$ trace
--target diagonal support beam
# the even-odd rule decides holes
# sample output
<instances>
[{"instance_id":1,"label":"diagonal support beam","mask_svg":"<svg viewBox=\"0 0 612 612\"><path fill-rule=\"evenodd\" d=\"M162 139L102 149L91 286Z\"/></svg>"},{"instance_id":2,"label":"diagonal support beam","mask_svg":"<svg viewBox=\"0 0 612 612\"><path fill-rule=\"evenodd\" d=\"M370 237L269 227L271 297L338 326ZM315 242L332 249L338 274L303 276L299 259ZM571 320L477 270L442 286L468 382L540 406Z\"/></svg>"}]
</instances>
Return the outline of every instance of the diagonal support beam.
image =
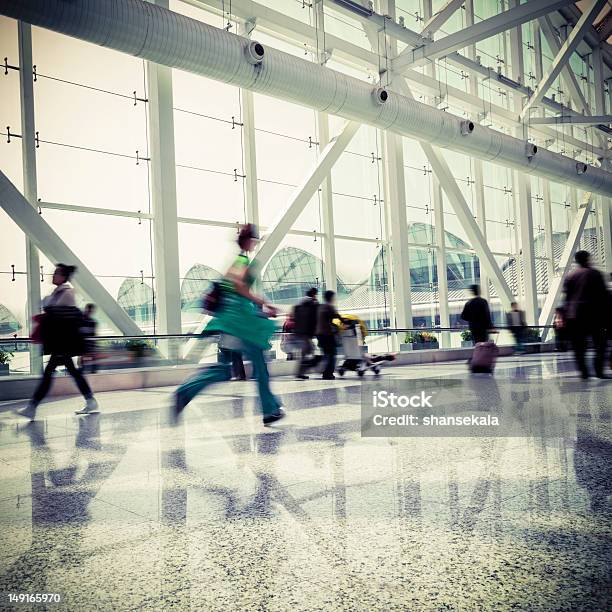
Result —
<instances>
[{"instance_id":1,"label":"diagonal support beam","mask_svg":"<svg viewBox=\"0 0 612 612\"><path fill-rule=\"evenodd\" d=\"M586 6L582 15L571 32L567 39L563 44L556 55L551 65L544 73L543 77L536 87L535 92L530 98L520 114L521 121L527 116L533 106L540 104L544 96L561 71L567 63L581 41L607 0L591 0L590 4Z\"/></svg>"},{"instance_id":2,"label":"diagonal support beam","mask_svg":"<svg viewBox=\"0 0 612 612\"><path fill-rule=\"evenodd\" d=\"M467 46L496 35L509 29L515 27L572 3L570 0L532 0L525 3L468 27L434 42L425 43L413 49L408 47L393 61L393 68L394 72L400 72L409 66L419 66L448 55Z\"/></svg>"},{"instance_id":3,"label":"diagonal support beam","mask_svg":"<svg viewBox=\"0 0 612 612\"><path fill-rule=\"evenodd\" d=\"M86 266L30 204L11 182L4 173L0 170L0 206L28 237L33 244L52 261L75 265L79 268L73 283L82 290L109 318L119 331L125 335L141 335L142 331L127 314Z\"/></svg>"},{"instance_id":4,"label":"diagonal support beam","mask_svg":"<svg viewBox=\"0 0 612 612\"><path fill-rule=\"evenodd\" d=\"M562 254L560 259L558 268L561 272L558 276L554 278L550 284L548 293L541 311L538 324L541 326L546 326L550 325L553 319L554 309L558 302L563 290L563 283L571 265L573 257L578 246L591 211L592 205L592 193L585 193L583 201L577 212L573 222ZM542 337L545 341L548 330L544 328Z\"/></svg>"},{"instance_id":5,"label":"diagonal support beam","mask_svg":"<svg viewBox=\"0 0 612 612\"><path fill-rule=\"evenodd\" d=\"M267 263L281 243L284 238L317 190L357 132L360 126L359 122L349 121L344 127L340 134L331 140L322 152L315 166L298 187L294 193L287 206L270 226L267 237L260 247L252 262L260 269Z\"/></svg>"},{"instance_id":6,"label":"diagonal support beam","mask_svg":"<svg viewBox=\"0 0 612 612\"><path fill-rule=\"evenodd\" d=\"M253 265L260 271L270 259L278 247L321 184L329 175L334 165L355 135L361 125L356 122L347 122L339 135L332 139L322 152L315 166L297 189L286 207L271 225L266 237L253 259ZM190 339L185 345L185 360L192 361L199 359L203 348L202 343L195 339ZM200 334L208 317L204 317L196 327L195 334Z\"/></svg>"},{"instance_id":7,"label":"diagonal support beam","mask_svg":"<svg viewBox=\"0 0 612 612\"><path fill-rule=\"evenodd\" d=\"M440 151L428 144L421 142L421 146L451 205L480 261L481 267L485 270L487 277L495 288L504 309L509 310L513 298L512 293L504 278L501 270L489 248L485 238L474 217L464 197Z\"/></svg>"},{"instance_id":8,"label":"diagonal support beam","mask_svg":"<svg viewBox=\"0 0 612 612\"><path fill-rule=\"evenodd\" d=\"M494 257L489 248L486 240L448 166L440 151L424 141L419 143L451 205L480 261L481 266L485 271L487 277L495 287L503 307L508 311L513 300L512 293ZM402 78L397 84L404 96L412 97L412 92Z\"/></svg>"},{"instance_id":9,"label":"diagonal support beam","mask_svg":"<svg viewBox=\"0 0 612 612\"><path fill-rule=\"evenodd\" d=\"M580 88L575 75L570 66L569 61L563 65L562 74L563 79L570 92L570 95L576 110L590 114L590 106L586 100ZM548 15L539 19L540 30L544 35L552 53L556 56L561 52L561 44Z\"/></svg>"},{"instance_id":10,"label":"diagonal support beam","mask_svg":"<svg viewBox=\"0 0 612 612\"><path fill-rule=\"evenodd\" d=\"M444 6L440 8L440 10L429 18L425 23L421 31L421 35L425 37L431 38L433 34L439 30L458 9L462 6L465 0L448 0Z\"/></svg>"},{"instance_id":11,"label":"diagonal support beam","mask_svg":"<svg viewBox=\"0 0 612 612\"><path fill-rule=\"evenodd\" d=\"M538 117L530 119L529 122L531 125L538 124L560 124L591 125L612 125L612 115L594 115L581 117L570 115L562 115L564 116L552 117Z\"/></svg>"}]
</instances>

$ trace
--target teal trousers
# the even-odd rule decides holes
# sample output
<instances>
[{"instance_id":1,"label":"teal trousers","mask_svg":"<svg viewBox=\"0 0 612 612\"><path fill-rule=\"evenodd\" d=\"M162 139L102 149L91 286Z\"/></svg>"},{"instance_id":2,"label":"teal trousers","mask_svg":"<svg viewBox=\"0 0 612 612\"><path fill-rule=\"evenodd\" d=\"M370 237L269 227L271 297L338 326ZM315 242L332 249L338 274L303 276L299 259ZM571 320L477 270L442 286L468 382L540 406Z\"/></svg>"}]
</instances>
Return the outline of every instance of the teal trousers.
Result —
<instances>
[{"instance_id":1,"label":"teal trousers","mask_svg":"<svg viewBox=\"0 0 612 612\"><path fill-rule=\"evenodd\" d=\"M231 351L222 350L219 363L213 364L205 367L181 385L176 392L181 406L185 406L199 393L207 387L213 384L231 380ZM281 405L279 401L272 393L269 382L269 375L264 357L263 350L250 343L242 341L244 348L242 352L247 359L251 361L258 387L261 410L264 415L276 413Z\"/></svg>"}]
</instances>

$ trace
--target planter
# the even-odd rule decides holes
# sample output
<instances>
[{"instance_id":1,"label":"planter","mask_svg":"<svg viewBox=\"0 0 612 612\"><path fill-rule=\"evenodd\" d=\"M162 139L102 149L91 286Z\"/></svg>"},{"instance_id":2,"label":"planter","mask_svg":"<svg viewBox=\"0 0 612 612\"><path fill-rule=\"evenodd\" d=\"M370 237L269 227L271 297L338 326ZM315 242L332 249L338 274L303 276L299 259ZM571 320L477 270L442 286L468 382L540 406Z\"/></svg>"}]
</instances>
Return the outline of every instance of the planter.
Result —
<instances>
[{"instance_id":1,"label":"planter","mask_svg":"<svg viewBox=\"0 0 612 612\"><path fill-rule=\"evenodd\" d=\"M473 347L474 345L473 341L471 340L462 340L461 342L461 346L462 348L466 348Z\"/></svg>"},{"instance_id":2,"label":"planter","mask_svg":"<svg viewBox=\"0 0 612 612\"><path fill-rule=\"evenodd\" d=\"M412 351L413 349L413 345L408 343L401 343L399 347L400 352Z\"/></svg>"},{"instance_id":3,"label":"planter","mask_svg":"<svg viewBox=\"0 0 612 612\"><path fill-rule=\"evenodd\" d=\"M4 376L9 375L9 364L0 364L0 376Z\"/></svg>"},{"instance_id":4,"label":"planter","mask_svg":"<svg viewBox=\"0 0 612 612\"><path fill-rule=\"evenodd\" d=\"M431 341L433 342L412 343L412 349L415 350L419 350L438 349L439 345L438 341Z\"/></svg>"}]
</instances>

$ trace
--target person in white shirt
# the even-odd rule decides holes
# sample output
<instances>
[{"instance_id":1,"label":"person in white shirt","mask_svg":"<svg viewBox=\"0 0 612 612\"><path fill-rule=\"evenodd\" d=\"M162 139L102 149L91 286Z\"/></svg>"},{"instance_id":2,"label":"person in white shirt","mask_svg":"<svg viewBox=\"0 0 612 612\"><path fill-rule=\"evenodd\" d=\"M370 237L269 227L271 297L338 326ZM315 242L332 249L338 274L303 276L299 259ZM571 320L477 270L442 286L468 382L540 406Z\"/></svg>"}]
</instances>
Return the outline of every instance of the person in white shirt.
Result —
<instances>
[{"instance_id":1,"label":"person in white shirt","mask_svg":"<svg viewBox=\"0 0 612 612\"><path fill-rule=\"evenodd\" d=\"M85 406L76 414L89 414L98 412L98 404L87 381L79 370L75 366L72 356L79 353L82 343L79 331L79 327L82 319L82 314L76 306L75 293L69 281L76 269L74 265L56 264L52 282L56 287L49 296L45 297L42 303L44 312L42 326L42 338L45 354L51 354L44 372L43 377L27 406L17 412L31 421L35 419L37 408L48 392L51 386L53 373L58 366L63 365L74 380L86 401Z\"/></svg>"}]
</instances>

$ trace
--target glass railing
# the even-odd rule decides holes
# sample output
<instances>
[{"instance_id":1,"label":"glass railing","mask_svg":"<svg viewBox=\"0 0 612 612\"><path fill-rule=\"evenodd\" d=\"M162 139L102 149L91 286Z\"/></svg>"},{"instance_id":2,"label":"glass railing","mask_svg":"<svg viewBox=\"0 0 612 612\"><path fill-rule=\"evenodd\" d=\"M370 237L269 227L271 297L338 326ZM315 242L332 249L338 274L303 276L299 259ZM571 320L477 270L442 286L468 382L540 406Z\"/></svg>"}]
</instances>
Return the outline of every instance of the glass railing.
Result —
<instances>
[{"instance_id":1,"label":"glass railing","mask_svg":"<svg viewBox=\"0 0 612 612\"><path fill-rule=\"evenodd\" d=\"M86 372L96 372L142 368L163 368L216 362L219 351L217 337L204 338L194 334L162 335L147 334L140 336L97 336L90 341L88 351L84 356L74 358ZM449 328L431 327L406 329L388 328L369 330L363 341L369 354L378 354L425 350L449 349L468 347L473 345L467 328ZM34 374L39 374L48 357L40 357L41 347L26 337L0 338L0 381L5 376L32 376L31 364L34 364ZM270 360L296 359L300 353L291 334L285 334L279 331L271 339L271 348L265 356ZM514 344L513 336L507 328L499 327L491 337L500 346ZM525 344L540 343L544 326L529 326L526 331ZM339 354L343 353L343 341L339 336Z\"/></svg>"}]
</instances>

